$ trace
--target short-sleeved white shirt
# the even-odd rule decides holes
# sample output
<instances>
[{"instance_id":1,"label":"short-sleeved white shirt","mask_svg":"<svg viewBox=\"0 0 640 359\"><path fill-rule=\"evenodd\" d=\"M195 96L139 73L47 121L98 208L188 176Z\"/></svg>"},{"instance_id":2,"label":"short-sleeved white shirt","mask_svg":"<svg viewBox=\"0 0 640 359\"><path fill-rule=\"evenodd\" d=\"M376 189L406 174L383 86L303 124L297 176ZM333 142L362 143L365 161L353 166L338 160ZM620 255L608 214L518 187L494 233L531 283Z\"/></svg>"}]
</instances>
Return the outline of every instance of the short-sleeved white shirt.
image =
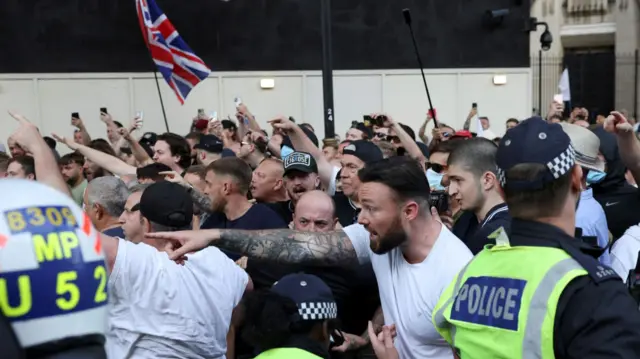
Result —
<instances>
[{"instance_id":1,"label":"short-sleeved white shirt","mask_svg":"<svg viewBox=\"0 0 640 359\"><path fill-rule=\"evenodd\" d=\"M226 352L226 338L233 309L240 301L248 282L247 274L214 246L191 255L185 265L181 266L170 260L167 254L145 244L136 244L119 238L117 257L108 283L109 297L109 316L106 347L108 359L194 358L223 358Z\"/></svg>"},{"instance_id":2,"label":"short-sleeved white shirt","mask_svg":"<svg viewBox=\"0 0 640 359\"><path fill-rule=\"evenodd\" d=\"M409 264L405 259L399 247L383 255L374 254L370 248L370 234L360 223L344 227L345 232L352 242L360 262L371 261L378 282L380 298L386 325L395 324L397 329L396 347L402 359L424 358L435 359L452 359L452 350L432 325L432 313L442 293L460 271L473 257L466 245L444 226L428 256L422 263Z\"/></svg>"}]
</instances>

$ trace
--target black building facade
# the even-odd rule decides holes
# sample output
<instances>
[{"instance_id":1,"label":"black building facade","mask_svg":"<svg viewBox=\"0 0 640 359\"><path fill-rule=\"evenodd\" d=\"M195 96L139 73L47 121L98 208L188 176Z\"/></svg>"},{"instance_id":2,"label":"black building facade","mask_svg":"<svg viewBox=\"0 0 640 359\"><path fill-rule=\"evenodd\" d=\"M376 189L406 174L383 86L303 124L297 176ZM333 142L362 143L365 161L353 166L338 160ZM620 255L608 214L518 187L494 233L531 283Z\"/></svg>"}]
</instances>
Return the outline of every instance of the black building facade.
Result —
<instances>
[{"instance_id":1,"label":"black building facade","mask_svg":"<svg viewBox=\"0 0 640 359\"><path fill-rule=\"evenodd\" d=\"M528 0L332 0L334 69L400 69L417 67L409 35L401 13L403 8L410 8L425 67L436 68L529 67L529 35L522 31L530 6ZM0 17L0 73L107 72L146 72L154 69L141 35L137 20L135 0L1 0ZM319 70L321 65L320 0L155 0L193 50L215 71L288 70ZM487 10L509 9L509 13L498 28L490 29L483 25L483 16Z\"/></svg>"}]
</instances>

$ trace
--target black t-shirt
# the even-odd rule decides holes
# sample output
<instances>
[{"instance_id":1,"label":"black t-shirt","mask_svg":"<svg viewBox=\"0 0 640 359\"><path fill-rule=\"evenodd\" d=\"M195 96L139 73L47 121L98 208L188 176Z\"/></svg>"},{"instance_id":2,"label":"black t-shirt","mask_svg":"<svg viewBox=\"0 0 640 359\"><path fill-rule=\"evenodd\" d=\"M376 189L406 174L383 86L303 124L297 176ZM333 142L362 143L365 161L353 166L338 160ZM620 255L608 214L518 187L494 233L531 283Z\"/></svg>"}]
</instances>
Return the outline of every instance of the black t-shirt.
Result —
<instances>
[{"instance_id":1,"label":"black t-shirt","mask_svg":"<svg viewBox=\"0 0 640 359\"><path fill-rule=\"evenodd\" d=\"M479 223L476 215L472 212L464 212L457 220L452 228L452 232L467 245L471 252L475 255L481 251L488 244L495 244L494 240L487 238L499 228L503 227L508 235L510 231L511 218L509 214L507 205L504 203L495 206L488 211L482 223Z\"/></svg>"},{"instance_id":2,"label":"black t-shirt","mask_svg":"<svg viewBox=\"0 0 640 359\"><path fill-rule=\"evenodd\" d=\"M202 224L201 229L230 229L253 230L288 228L288 223L285 223L280 216L267 206L263 204L258 203L251 206L245 214L234 220L228 220L225 214L220 212L211 213ZM222 250L230 258L235 261L240 258L240 255Z\"/></svg>"},{"instance_id":3,"label":"black t-shirt","mask_svg":"<svg viewBox=\"0 0 640 359\"><path fill-rule=\"evenodd\" d=\"M345 227L355 223L357 223L358 217L360 210L343 192L336 192L333 197L335 205L336 211L336 215L338 218L339 222L342 227Z\"/></svg>"},{"instance_id":4,"label":"black t-shirt","mask_svg":"<svg viewBox=\"0 0 640 359\"><path fill-rule=\"evenodd\" d=\"M277 202L269 203L262 203L270 208L275 212L288 224L292 222L293 220L294 207L291 199L286 201Z\"/></svg>"}]
</instances>

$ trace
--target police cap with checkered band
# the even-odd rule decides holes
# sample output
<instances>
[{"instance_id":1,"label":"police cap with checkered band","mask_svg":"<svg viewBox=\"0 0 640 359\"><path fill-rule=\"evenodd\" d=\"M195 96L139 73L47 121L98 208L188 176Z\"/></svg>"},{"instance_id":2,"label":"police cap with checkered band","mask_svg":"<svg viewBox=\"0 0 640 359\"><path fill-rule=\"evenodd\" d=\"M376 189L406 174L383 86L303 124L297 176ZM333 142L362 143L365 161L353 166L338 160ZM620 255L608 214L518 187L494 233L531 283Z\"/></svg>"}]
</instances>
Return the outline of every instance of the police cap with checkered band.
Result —
<instances>
[{"instance_id":1,"label":"police cap with checkered band","mask_svg":"<svg viewBox=\"0 0 640 359\"><path fill-rule=\"evenodd\" d=\"M534 190L541 189L546 184L552 182L571 171L575 163L575 152L569 137L559 124L549 123L539 117L532 117L522 122L517 126L507 131L505 135L500 142L496 157L498 176L502 186L520 190ZM516 180L508 178L508 171L518 164L542 164L548 169L540 173L536 178L529 180Z\"/></svg>"},{"instance_id":2,"label":"police cap with checkered band","mask_svg":"<svg viewBox=\"0 0 640 359\"><path fill-rule=\"evenodd\" d=\"M271 291L288 298L292 299L297 305L301 320L309 321L333 319L337 318L337 306L331 290L326 283L316 276L308 274L300 273L287 275L283 277L271 287Z\"/></svg>"}]
</instances>

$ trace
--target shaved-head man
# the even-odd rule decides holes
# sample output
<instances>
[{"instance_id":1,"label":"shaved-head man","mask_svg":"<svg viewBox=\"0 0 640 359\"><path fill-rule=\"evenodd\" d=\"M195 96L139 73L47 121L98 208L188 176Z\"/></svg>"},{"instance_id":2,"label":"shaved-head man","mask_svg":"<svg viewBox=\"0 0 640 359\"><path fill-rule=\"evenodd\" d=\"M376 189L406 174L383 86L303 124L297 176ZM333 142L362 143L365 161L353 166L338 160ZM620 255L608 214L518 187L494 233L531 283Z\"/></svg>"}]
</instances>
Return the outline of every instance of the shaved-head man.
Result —
<instances>
[{"instance_id":1,"label":"shaved-head man","mask_svg":"<svg viewBox=\"0 0 640 359\"><path fill-rule=\"evenodd\" d=\"M293 217L294 226L296 230L308 232L328 232L334 230L338 220L335 214L335 206L332 198L323 191L315 190L306 193L298 200Z\"/></svg>"},{"instance_id":2,"label":"shaved-head man","mask_svg":"<svg viewBox=\"0 0 640 359\"><path fill-rule=\"evenodd\" d=\"M272 159L264 159L253 172L250 190L253 198L260 202L273 203L287 200L287 194L283 182L284 169L281 161Z\"/></svg>"}]
</instances>

